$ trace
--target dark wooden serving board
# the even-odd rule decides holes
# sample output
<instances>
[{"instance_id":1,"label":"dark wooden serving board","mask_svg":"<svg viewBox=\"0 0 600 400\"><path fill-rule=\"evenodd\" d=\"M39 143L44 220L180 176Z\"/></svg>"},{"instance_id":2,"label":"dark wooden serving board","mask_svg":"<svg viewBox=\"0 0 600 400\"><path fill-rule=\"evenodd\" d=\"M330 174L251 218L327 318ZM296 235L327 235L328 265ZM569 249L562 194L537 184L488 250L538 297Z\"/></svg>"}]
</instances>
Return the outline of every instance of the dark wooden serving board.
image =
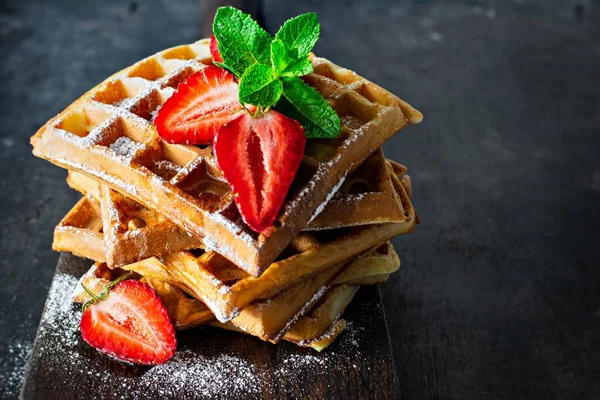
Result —
<instances>
[{"instance_id":1,"label":"dark wooden serving board","mask_svg":"<svg viewBox=\"0 0 600 400\"><path fill-rule=\"evenodd\" d=\"M123 364L98 353L81 340L77 328L80 315L76 307L70 304L71 294L78 280L91 262L64 253L60 258L43 314L21 392L23 399L138 398L232 398L255 399L308 398L320 399L373 398L391 399L399 397L396 372L379 291L376 287L363 287L343 315L350 325L331 346L320 353L285 342L274 345L249 336L208 327L178 333L179 346L176 356L165 365L150 368Z\"/></svg>"}]
</instances>

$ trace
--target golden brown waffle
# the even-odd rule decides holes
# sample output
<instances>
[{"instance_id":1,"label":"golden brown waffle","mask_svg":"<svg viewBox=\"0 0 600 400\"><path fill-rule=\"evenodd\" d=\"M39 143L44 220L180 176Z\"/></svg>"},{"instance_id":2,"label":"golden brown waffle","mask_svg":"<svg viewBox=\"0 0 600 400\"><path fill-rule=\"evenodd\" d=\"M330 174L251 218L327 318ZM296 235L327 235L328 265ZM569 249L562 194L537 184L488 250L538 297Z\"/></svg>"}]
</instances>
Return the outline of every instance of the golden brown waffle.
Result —
<instances>
[{"instance_id":1,"label":"golden brown waffle","mask_svg":"<svg viewBox=\"0 0 600 400\"><path fill-rule=\"evenodd\" d=\"M112 268L128 264L154 256L158 256L177 251L202 248L202 243L157 213L113 190L101 190L105 186L77 172L69 171L67 181L70 187L96 199L101 205L103 217L104 240L106 256L100 261L105 261ZM346 180L338 192L307 229L311 230L322 229L331 229L340 227L402 221L405 219L398 195L394 189L390 174L393 170L388 166L380 148L374 153L356 170Z\"/></svg>"},{"instance_id":2,"label":"golden brown waffle","mask_svg":"<svg viewBox=\"0 0 600 400\"><path fill-rule=\"evenodd\" d=\"M131 263L150 257L178 251L201 248L203 243L196 237L192 236L166 219L162 215L143 206L139 203L111 190L103 196L103 185L94 180L79 173L68 171L67 183L70 187L92 198L101 205L100 209L103 214L104 249L105 257L101 260L94 258L92 259L105 262L112 268ZM65 220L61 225L67 225Z\"/></svg>"},{"instance_id":3,"label":"golden brown waffle","mask_svg":"<svg viewBox=\"0 0 600 400\"><path fill-rule=\"evenodd\" d=\"M289 287L342 262L349 260L398 234L412 231L417 221L416 215L406 191L395 174L392 181L399 196L405 218L405 222L363 226L324 231L304 232L298 235L282 255L282 259L274 263L259 277L252 277L225 258L214 252L176 252L157 258L150 258L124 267L147 277L185 284L190 294L202 300L222 322L228 321L237 315L240 309L254 300L270 298ZM71 243L61 240L63 251L75 251L86 256L96 253L98 249L84 249L85 243L78 241L76 237L70 237Z\"/></svg>"},{"instance_id":4,"label":"golden brown waffle","mask_svg":"<svg viewBox=\"0 0 600 400\"><path fill-rule=\"evenodd\" d=\"M55 229L54 234L53 249L57 251L68 251L80 256L103 262L114 268L150 257L176 251L201 248L202 242L166 220L159 214L148 209L118 193L107 188L102 196L102 185L80 174L69 173L68 181L69 185L89 193L82 198L60 222Z\"/></svg>"},{"instance_id":5,"label":"golden brown waffle","mask_svg":"<svg viewBox=\"0 0 600 400\"><path fill-rule=\"evenodd\" d=\"M391 244L386 243L348 262L341 263L307 279L287 290L271 298L254 302L242 308L238 316L229 321L234 325L246 332L265 340L276 343L323 297L326 292L336 285L342 285L347 283L345 279L351 279L358 285L371 282L370 276L378 275L383 271L389 274L399 268L400 261ZM323 331L314 333L313 338L322 335ZM311 332L305 331L299 331L304 335ZM322 328L329 327L329 323Z\"/></svg>"},{"instance_id":6,"label":"golden brown waffle","mask_svg":"<svg viewBox=\"0 0 600 400\"><path fill-rule=\"evenodd\" d=\"M329 290L318 304L305 316L298 321L283 338L304 347L311 347L319 351L331 344L342 331L346 325L345 321L339 319L345 307L351 299L347 295L348 290L340 291L339 288L351 288L353 294L359 286L341 285ZM174 325L177 330L187 329L210 323L218 327L243 333L245 332L231 323L222 324L214 321L214 317L203 303L186 295L183 291L163 281L141 277L139 279L149 284L156 292L163 302ZM97 263L79 280L94 292L101 292L106 284L126 271L119 269L108 269L105 264ZM90 298L79 284L74 294L73 301L77 303L83 303Z\"/></svg>"},{"instance_id":7,"label":"golden brown waffle","mask_svg":"<svg viewBox=\"0 0 600 400\"><path fill-rule=\"evenodd\" d=\"M275 343L282 338L304 346L319 348L331 343L343 328L342 323L334 324L354 295L358 285L370 284L370 277L385 273L389 274L397 270L400 264L398 257L390 243L385 243L375 250L346 264L342 264L297 285L272 298L250 304L242 309L240 315L227 324L213 323L221 327L242 331ZM204 303L189 297L176 285L172 285L160 279L146 277L140 277L152 286L163 301L177 329L189 328L210 322L214 318ZM104 285L124 273L123 269L110 270L103 264L96 264L81 279L93 292L101 291ZM75 302L84 302L88 297L80 286L73 297ZM354 285L349 285L347 280L355 281ZM339 270L344 270L344 274L339 274Z\"/></svg>"},{"instance_id":8,"label":"golden brown waffle","mask_svg":"<svg viewBox=\"0 0 600 400\"><path fill-rule=\"evenodd\" d=\"M90 196L83 196L58 224L55 229L52 247L56 251L65 251L83 257L102 262L106 262L106 255L104 243L104 238L100 205Z\"/></svg>"},{"instance_id":9,"label":"golden brown waffle","mask_svg":"<svg viewBox=\"0 0 600 400\"><path fill-rule=\"evenodd\" d=\"M352 226L392 222L400 222L405 219L402 210L399 197L394 188L390 174L394 172L387 164L382 150L378 149L362 164L347 177L341 187L324 208L308 225L305 230L331 229Z\"/></svg>"},{"instance_id":10,"label":"golden brown waffle","mask_svg":"<svg viewBox=\"0 0 600 400\"><path fill-rule=\"evenodd\" d=\"M142 206L138 203L103 185L101 189L101 207L107 263L112 267L129 264L150 257L183 250L202 248L202 242L196 237L192 236L167 220L161 215Z\"/></svg>"},{"instance_id":11,"label":"golden brown waffle","mask_svg":"<svg viewBox=\"0 0 600 400\"><path fill-rule=\"evenodd\" d=\"M334 340L339 327L335 327L335 322L338 321L347 306L351 301L358 290L360 286L343 284L335 286L327 291L322 299L303 317L297 321L285 335L284 339L305 347L307 346L312 347L320 351Z\"/></svg>"},{"instance_id":12,"label":"golden brown waffle","mask_svg":"<svg viewBox=\"0 0 600 400\"><path fill-rule=\"evenodd\" d=\"M78 171L101 181L118 191L161 213L169 220L196 236L203 236L205 245L223 255L253 276L257 276L271 264L343 182L346 175L358 166L387 139L410 123L420 123L422 115L397 97L350 71L337 66L324 59L313 57L315 72L305 77L306 82L316 88L332 105L341 117L343 126L338 138L333 140L307 140L304 160L289 191L288 197L274 226L257 235L243 223L232 199L232 193L215 164L211 146L204 149L198 147L168 144L160 139L152 122L153 114L185 78L211 62L208 39L193 44L169 49L145 59L119 72L91 90L42 127L31 139L35 154L65 168Z\"/></svg>"}]
</instances>

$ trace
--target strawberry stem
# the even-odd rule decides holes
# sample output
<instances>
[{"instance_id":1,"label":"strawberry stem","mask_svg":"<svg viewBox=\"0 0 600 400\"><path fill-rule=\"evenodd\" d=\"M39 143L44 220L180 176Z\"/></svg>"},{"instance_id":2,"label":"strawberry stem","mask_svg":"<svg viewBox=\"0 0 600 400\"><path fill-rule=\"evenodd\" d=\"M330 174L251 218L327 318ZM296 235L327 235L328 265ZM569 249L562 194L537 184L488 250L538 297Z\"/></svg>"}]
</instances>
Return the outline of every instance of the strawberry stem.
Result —
<instances>
[{"instance_id":1,"label":"strawberry stem","mask_svg":"<svg viewBox=\"0 0 600 400\"><path fill-rule=\"evenodd\" d=\"M110 290L120 282L128 278L132 275L132 271L125 274L108 283L100 294L96 295L82 282L81 284L83 288L86 292L91 298L84 303L82 307L82 312L84 312L90 305L98 303L100 301L105 300L108 296Z\"/></svg>"},{"instance_id":2,"label":"strawberry stem","mask_svg":"<svg viewBox=\"0 0 600 400\"><path fill-rule=\"evenodd\" d=\"M257 107L253 113L248 110L248 111L253 118L258 118L263 116L269 112L271 108L271 106L269 106L264 108L262 107Z\"/></svg>"}]
</instances>

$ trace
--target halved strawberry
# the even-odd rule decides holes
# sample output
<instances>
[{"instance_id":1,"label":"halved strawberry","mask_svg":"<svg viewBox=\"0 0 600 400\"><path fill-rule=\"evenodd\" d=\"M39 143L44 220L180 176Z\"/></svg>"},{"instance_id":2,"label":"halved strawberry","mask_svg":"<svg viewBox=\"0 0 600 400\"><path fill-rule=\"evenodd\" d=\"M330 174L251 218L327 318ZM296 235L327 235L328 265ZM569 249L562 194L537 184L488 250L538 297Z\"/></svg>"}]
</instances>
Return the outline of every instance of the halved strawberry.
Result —
<instances>
[{"instance_id":1,"label":"halved strawberry","mask_svg":"<svg viewBox=\"0 0 600 400\"><path fill-rule=\"evenodd\" d=\"M236 203L242 217L248 226L259 233L273 225L285 198L291 183L302 161L306 140L304 130L298 122L275 111L270 111L263 116L255 117L245 113L223 126L217 133L214 143L214 150L217 163L233 190Z\"/></svg>"},{"instance_id":2,"label":"halved strawberry","mask_svg":"<svg viewBox=\"0 0 600 400\"><path fill-rule=\"evenodd\" d=\"M219 128L224 124L234 119L240 115L242 108L238 99L238 84L233 75L224 69L216 66L209 66L189 76L185 81L180 84L175 92L158 111L154 123L160 136L170 143L181 144L210 144Z\"/></svg>"},{"instance_id":3,"label":"halved strawberry","mask_svg":"<svg viewBox=\"0 0 600 400\"><path fill-rule=\"evenodd\" d=\"M219 62L223 63L223 60L218 49L218 41L215 36L216 35L211 35L210 40L210 52L213 58L213 61Z\"/></svg>"},{"instance_id":4,"label":"halved strawberry","mask_svg":"<svg viewBox=\"0 0 600 400\"><path fill-rule=\"evenodd\" d=\"M160 364L166 362L174 355L177 343L173 326L170 320L165 307L154 291L146 284L136 280L126 280L116 284L112 290L106 296L104 293L83 312L80 327L83 339L92 346L100 351L122 360L145 365Z\"/></svg>"}]
</instances>

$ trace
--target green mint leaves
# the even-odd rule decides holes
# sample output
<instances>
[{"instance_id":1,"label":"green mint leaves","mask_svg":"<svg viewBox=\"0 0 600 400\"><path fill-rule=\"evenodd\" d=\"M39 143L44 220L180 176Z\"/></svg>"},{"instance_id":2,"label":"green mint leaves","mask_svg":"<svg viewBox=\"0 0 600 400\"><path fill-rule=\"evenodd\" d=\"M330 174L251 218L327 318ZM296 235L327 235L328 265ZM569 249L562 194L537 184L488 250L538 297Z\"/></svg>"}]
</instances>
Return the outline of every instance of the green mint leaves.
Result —
<instances>
[{"instance_id":1,"label":"green mint leaves","mask_svg":"<svg viewBox=\"0 0 600 400\"><path fill-rule=\"evenodd\" d=\"M308 13L293 18L285 22L284 24L276 34L275 39L281 40L289 52L297 59L307 57L317 41L320 34L320 25L316 13Z\"/></svg>"},{"instance_id":2,"label":"green mint leaves","mask_svg":"<svg viewBox=\"0 0 600 400\"><path fill-rule=\"evenodd\" d=\"M263 64L269 63L269 57L270 45L272 38L250 15L244 13L239 10L232 7L222 7L218 9L213 22L213 32L219 43L219 51L223 59L223 65L238 77L241 77L246 70L251 66L258 63Z\"/></svg>"},{"instance_id":3,"label":"green mint leaves","mask_svg":"<svg viewBox=\"0 0 600 400\"><path fill-rule=\"evenodd\" d=\"M266 108L271 106L277 103L281 96L283 91L283 86L281 81L275 74L271 67L263 64L254 64L246 70L239 83L239 99L242 104L250 104Z\"/></svg>"},{"instance_id":4,"label":"green mint leaves","mask_svg":"<svg viewBox=\"0 0 600 400\"><path fill-rule=\"evenodd\" d=\"M277 72L281 77L292 76L303 76L313 71L312 62L305 56L299 59L291 56L289 51L281 40L276 39L271 42L271 63L273 70Z\"/></svg>"},{"instance_id":5,"label":"green mint leaves","mask_svg":"<svg viewBox=\"0 0 600 400\"><path fill-rule=\"evenodd\" d=\"M276 109L285 115L296 120L303 126L307 138L336 138L341 128L341 122L339 117L335 111L331 108L319 92L296 77L283 78L283 94L284 98L277 104Z\"/></svg>"},{"instance_id":6,"label":"green mint leaves","mask_svg":"<svg viewBox=\"0 0 600 400\"><path fill-rule=\"evenodd\" d=\"M231 71L239 80L239 99L241 103L257 106L259 111L266 111L273 107L287 116L298 120L303 127L307 138L336 138L341 128L341 122L336 112L317 91L298 78L314 71L308 56L320 35L320 25L316 13L307 13L286 21L277 33L274 39L248 15L233 7L222 7L217 10L213 24L213 30L223 62L215 64Z\"/></svg>"}]
</instances>

